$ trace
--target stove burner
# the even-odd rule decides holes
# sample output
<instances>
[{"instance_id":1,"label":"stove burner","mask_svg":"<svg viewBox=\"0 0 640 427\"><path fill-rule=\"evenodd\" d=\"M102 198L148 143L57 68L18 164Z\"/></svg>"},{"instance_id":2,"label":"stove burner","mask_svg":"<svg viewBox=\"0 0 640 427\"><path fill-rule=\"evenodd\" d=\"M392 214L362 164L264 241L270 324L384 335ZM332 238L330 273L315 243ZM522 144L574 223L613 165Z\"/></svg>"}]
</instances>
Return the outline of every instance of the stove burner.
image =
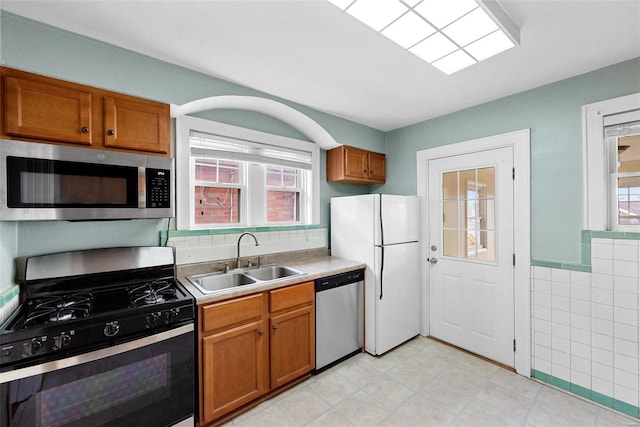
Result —
<instances>
[{"instance_id":1,"label":"stove burner","mask_svg":"<svg viewBox=\"0 0 640 427\"><path fill-rule=\"evenodd\" d=\"M134 307L157 304L178 298L177 297L176 291L171 282L164 280L159 280L142 285L127 289L131 300L131 305Z\"/></svg>"},{"instance_id":2,"label":"stove burner","mask_svg":"<svg viewBox=\"0 0 640 427\"><path fill-rule=\"evenodd\" d=\"M92 293L87 291L75 293L59 296L55 295L49 296L44 296L36 299L30 303L31 307L23 326L24 328L49 323L53 323L71 320L84 317L88 317L91 312L93 297Z\"/></svg>"}]
</instances>

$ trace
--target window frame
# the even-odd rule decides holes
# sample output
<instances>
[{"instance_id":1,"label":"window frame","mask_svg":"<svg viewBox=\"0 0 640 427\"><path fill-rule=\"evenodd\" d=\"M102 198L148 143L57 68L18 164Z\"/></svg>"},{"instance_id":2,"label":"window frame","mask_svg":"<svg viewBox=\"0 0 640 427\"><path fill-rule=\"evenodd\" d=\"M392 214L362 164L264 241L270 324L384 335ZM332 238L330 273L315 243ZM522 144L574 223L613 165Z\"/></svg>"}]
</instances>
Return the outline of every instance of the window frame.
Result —
<instances>
[{"instance_id":1,"label":"window frame","mask_svg":"<svg viewBox=\"0 0 640 427\"><path fill-rule=\"evenodd\" d=\"M179 116L176 120L176 230L242 228L275 225L305 225L320 224L320 149L315 143L254 130L190 116ZM194 184L191 180L191 145L190 138L193 131L218 135L224 138L246 140L281 148L307 151L311 153L310 181L304 189L308 195L302 203L300 221L294 223L272 222L266 223L266 193L260 198L264 201L256 203L253 198L249 203L243 202L241 208L247 211L241 214L240 224L235 223L226 225L208 224L200 224L196 225L193 216L195 195ZM256 184L251 175L251 171L246 170L247 178L246 187ZM258 222L254 219L259 211L263 212L264 221ZM245 197L249 197L249 191L245 191ZM251 164L248 164L246 169L251 169ZM266 190L266 179L264 190Z\"/></svg>"},{"instance_id":2,"label":"window frame","mask_svg":"<svg viewBox=\"0 0 640 427\"><path fill-rule=\"evenodd\" d=\"M584 155L583 163L584 201L584 212L583 229L602 231L608 230L623 231L640 231L640 226L634 225L617 225L617 221L611 219L612 215L609 167L609 148L605 136L605 127L615 124L615 120L624 120L624 114L640 111L640 92L629 95L582 106L583 149Z\"/></svg>"}]
</instances>

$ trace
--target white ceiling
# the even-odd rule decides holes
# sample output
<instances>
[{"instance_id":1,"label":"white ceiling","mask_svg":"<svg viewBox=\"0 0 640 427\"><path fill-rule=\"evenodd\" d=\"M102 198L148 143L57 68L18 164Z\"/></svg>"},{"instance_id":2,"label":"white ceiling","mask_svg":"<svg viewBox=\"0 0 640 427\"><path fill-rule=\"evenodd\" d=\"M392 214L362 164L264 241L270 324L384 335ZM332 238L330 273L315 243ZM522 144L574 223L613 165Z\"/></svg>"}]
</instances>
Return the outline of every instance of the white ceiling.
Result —
<instances>
[{"instance_id":1,"label":"white ceiling","mask_svg":"<svg viewBox=\"0 0 640 427\"><path fill-rule=\"evenodd\" d=\"M521 30L521 45L452 75L447 76L324 0L144 0L114 1L92 0L1 0L0 7L4 10L201 72L385 131L391 130L640 56L640 0L499 0L502 7Z\"/></svg>"}]
</instances>

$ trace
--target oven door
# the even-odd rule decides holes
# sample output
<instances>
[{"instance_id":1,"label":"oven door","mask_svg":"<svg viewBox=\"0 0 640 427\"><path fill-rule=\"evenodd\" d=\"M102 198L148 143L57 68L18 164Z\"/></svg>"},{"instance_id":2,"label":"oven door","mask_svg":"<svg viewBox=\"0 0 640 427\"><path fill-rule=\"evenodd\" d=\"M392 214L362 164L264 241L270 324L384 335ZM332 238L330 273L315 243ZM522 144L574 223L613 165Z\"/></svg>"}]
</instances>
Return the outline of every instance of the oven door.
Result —
<instances>
[{"instance_id":1,"label":"oven door","mask_svg":"<svg viewBox=\"0 0 640 427\"><path fill-rule=\"evenodd\" d=\"M0 377L0 426L6 426L170 426L191 418L194 413L195 392L194 373L194 325L190 324L161 333L108 348L52 362L2 373Z\"/></svg>"}]
</instances>

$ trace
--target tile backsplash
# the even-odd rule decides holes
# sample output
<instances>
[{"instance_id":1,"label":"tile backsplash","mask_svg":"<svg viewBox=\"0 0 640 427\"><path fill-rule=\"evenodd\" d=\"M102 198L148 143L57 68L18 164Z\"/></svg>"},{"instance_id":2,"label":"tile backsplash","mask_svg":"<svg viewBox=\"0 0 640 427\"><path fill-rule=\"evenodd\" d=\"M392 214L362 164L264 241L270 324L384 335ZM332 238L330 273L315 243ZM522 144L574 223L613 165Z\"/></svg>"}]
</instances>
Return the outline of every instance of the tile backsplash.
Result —
<instances>
[{"instance_id":1,"label":"tile backsplash","mask_svg":"<svg viewBox=\"0 0 640 427\"><path fill-rule=\"evenodd\" d=\"M259 229L251 232L257 239L260 245L256 246L254 241L250 236L246 236L242 239L240 247L240 255L244 261L260 255L320 248L326 248L328 244L328 227L312 227L314 228L290 229ZM175 247L177 265L236 258L237 242L243 231L234 230L225 234L218 231L214 234L197 233L182 235L174 235L170 234L166 245Z\"/></svg>"},{"instance_id":2,"label":"tile backsplash","mask_svg":"<svg viewBox=\"0 0 640 427\"><path fill-rule=\"evenodd\" d=\"M620 238L592 238L590 255L591 272L569 270L540 266L532 266L532 356L533 376L638 418L640 403L640 359L639 350L640 334L639 287L640 267L640 240Z\"/></svg>"},{"instance_id":3,"label":"tile backsplash","mask_svg":"<svg viewBox=\"0 0 640 427\"><path fill-rule=\"evenodd\" d=\"M18 308L19 302L19 286L14 285L0 292L0 325Z\"/></svg>"}]
</instances>

